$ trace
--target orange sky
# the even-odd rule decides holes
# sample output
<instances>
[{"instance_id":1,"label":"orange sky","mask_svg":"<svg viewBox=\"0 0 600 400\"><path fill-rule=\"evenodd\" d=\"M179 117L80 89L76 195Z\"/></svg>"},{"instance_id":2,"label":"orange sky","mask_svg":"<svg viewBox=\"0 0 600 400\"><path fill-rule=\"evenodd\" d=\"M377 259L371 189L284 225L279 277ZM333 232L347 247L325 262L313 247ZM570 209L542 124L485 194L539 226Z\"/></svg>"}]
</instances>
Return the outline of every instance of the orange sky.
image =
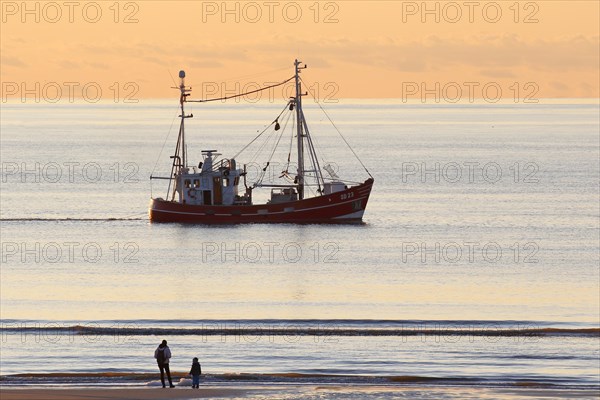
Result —
<instances>
[{"instance_id":1,"label":"orange sky","mask_svg":"<svg viewBox=\"0 0 600 400\"><path fill-rule=\"evenodd\" d=\"M484 85L500 88L504 97L531 95L535 98L570 97L598 97L600 60L599 19L600 10L598 1L471 1L444 2L380 1L259 1L255 2L187 1L151 1L119 2L115 8L115 1L35 2L7 1L2 1L1 52L2 100L19 98L23 86L31 90L56 81L67 97L69 81L77 98L85 84L96 83L102 90L103 100L115 95L114 81L118 83L121 97L139 88L133 98L177 96L169 87L173 85L169 72L176 77L178 69L185 69L195 97L203 97L207 88L220 88L207 82L226 82L230 91L249 83L262 84L291 77L293 59L298 57L310 66L303 76L320 90L320 97L354 98L401 97L420 99L422 88L440 92L447 88L447 96L455 97L457 86L465 99L470 85L476 98L481 96ZM124 86L133 81L135 86Z\"/></svg>"}]
</instances>

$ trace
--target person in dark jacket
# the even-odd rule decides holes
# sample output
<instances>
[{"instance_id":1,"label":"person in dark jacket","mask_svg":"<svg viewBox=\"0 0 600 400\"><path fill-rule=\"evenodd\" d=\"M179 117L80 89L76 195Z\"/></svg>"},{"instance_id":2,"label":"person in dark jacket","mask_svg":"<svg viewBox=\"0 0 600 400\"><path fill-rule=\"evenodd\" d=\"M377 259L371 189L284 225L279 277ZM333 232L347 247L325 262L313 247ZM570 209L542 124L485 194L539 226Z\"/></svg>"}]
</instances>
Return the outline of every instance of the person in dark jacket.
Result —
<instances>
[{"instance_id":1,"label":"person in dark jacket","mask_svg":"<svg viewBox=\"0 0 600 400\"><path fill-rule=\"evenodd\" d=\"M162 387L165 388L164 374L166 370L166 372L170 387L171 388L175 387L172 383L169 366L169 361L172 355L165 339L162 342L155 351L154 357L157 361L158 366L160 371Z\"/></svg>"},{"instance_id":2,"label":"person in dark jacket","mask_svg":"<svg viewBox=\"0 0 600 400\"><path fill-rule=\"evenodd\" d=\"M200 376L202 372L201 371L201 366L199 362L197 357L194 357L193 360L190 372L189 374L192 376L192 388L199 388Z\"/></svg>"}]
</instances>

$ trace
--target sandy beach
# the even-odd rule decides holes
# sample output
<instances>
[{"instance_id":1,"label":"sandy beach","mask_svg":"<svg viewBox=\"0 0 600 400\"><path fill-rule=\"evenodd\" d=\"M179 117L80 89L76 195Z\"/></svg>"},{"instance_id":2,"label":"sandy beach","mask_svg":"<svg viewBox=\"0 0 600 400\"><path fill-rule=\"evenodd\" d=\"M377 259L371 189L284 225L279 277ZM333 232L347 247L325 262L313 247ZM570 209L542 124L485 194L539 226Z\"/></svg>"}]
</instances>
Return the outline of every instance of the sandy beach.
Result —
<instances>
[{"instance_id":1,"label":"sandy beach","mask_svg":"<svg viewBox=\"0 0 600 400\"><path fill-rule=\"evenodd\" d=\"M136 388L116 388L112 389L98 388L74 388L72 389L0 389L0 398L8 400L24 400L28 399L49 400L55 400L62 399L66 400L85 399L96 399L98 400L111 399L181 399L245 397L249 391L245 389L238 389L204 388L193 391L190 389L176 389Z\"/></svg>"},{"instance_id":2,"label":"sandy beach","mask_svg":"<svg viewBox=\"0 0 600 400\"><path fill-rule=\"evenodd\" d=\"M595 390L524 388L445 387L373 386L362 386L358 385L340 386L289 385L291 386L224 388L226 387L209 387L196 390L179 388L173 390L152 388L69 388L65 389L43 388L36 389L22 388L0 389L0 397L4 400L65 400L92 399L96 400L129 399L149 400L168 399L231 398L274 398L296 399L329 398L380 398L467 399L565 399L569 398L586 399L597 399L600 393Z\"/></svg>"}]
</instances>

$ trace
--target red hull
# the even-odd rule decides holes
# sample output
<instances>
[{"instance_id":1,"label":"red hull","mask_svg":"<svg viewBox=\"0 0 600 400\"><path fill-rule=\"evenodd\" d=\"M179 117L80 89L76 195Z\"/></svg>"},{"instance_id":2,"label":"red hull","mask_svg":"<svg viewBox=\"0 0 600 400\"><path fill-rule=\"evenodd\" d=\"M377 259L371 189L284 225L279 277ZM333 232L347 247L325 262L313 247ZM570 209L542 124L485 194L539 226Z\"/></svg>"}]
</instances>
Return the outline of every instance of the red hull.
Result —
<instances>
[{"instance_id":1,"label":"red hull","mask_svg":"<svg viewBox=\"0 0 600 400\"><path fill-rule=\"evenodd\" d=\"M151 222L168 222L210 224L245 223L315 223L355 222L361 220L373 185L373 179L368 179L364 183L336 193L293 202L244 206L217 206L189 205L157 199L152 199L149 211Z\"/></svg>"}]
</instances>

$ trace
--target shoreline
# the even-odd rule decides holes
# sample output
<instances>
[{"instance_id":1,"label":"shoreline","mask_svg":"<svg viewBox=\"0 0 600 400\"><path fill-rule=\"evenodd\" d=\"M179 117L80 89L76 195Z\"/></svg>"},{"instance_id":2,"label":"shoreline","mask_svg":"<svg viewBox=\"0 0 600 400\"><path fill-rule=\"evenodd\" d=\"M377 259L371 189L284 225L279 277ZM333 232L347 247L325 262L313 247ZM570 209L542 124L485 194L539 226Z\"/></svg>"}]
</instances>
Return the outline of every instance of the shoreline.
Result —
<instances>
[{"instance_id":1,"label":"shoreline","mask_svg":"<svg viewBox=\"0 0 600 400\"><path fill-rule=\"evenodd\" d=\"M523 387L515 388L460 386L366 385L282 385L280 386L249 386L237 387L209 386L198 389L179 387L172 389L165 389L153 387L88 387L62 388L0 387L0 397L4 400L56 400L61 399L68 400L91 399L97 400L130 399L150 400L163 399L176 399L221 398L243 399L258 396L265 398L316 398L340 396L358 396L362 398L411 398L415 397L435 399L440 397L462 399L491 398L517 399L550 398L597 398L600 391L593 389L556 389Z\"/></svg>"},{"instance_id":2,"label":"shoreline","mask_svg":"<svg viewBox=\"0 0 600 400\"><path fill-rule=\"evenodd\" d=\"M203 374L201 380L201 388L206 389L224 388L238 390L242 388L250 388L254 390L269 389L287 389L295 387L318 387L324 389L338 387L360 388L364 389L375 388L390 388L400 390L404 388L485 388L491 390L516 390L527 389L559 391L569 390L596 391L600 396L600 385L595 382L558 381L550 377L533 379L529 376L500 377L454 376L400 375L361 375L289 372L287 373L237 373ZM83 373L61 372L0 375L0 389L7 390L33 389L37 390L76 389L162 389L158 372L140 372L112 371L110 372ZM180 390L191 389L192 380L188 373L180 371L171 371L174 387Z\"/></svg>"}]
</instances>

